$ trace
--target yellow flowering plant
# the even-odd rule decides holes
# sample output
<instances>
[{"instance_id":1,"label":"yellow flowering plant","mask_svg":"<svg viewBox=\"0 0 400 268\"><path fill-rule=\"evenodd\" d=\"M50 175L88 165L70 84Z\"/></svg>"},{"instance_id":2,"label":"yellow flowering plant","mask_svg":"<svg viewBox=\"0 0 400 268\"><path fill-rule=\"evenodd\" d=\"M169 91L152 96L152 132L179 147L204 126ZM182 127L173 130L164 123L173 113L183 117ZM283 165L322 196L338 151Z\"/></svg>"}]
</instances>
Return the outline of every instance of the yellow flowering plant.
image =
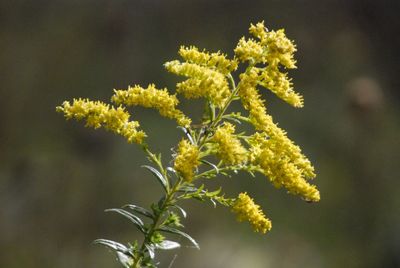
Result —
<instances>
[{"instance_id":1,"label":"yellow flowering plant","mask_svg":"<svg viewBox=\"0 0 400 268\"><path fill-rule=\"evenodd\" d=\"M239 193L237 197L226 197L221 190L212 191L208 190L201 179L210 179L219 175L228 176L239 171L244 171L252 175L260 173L266 176L276 188L286 188L288 193L296 195L309 202L316 202L320 200L319 190L308 182L315 177L314 168L298 147L274 121L267 111L260 88L266 88L286 102L295 107L303 107L303 98L293 90L293 85L285 70L296 68L296 63L293 56L296 48L292 41L285 36L284 30L270 31L265 28L264 21L250 26L249 31L253 38L241 38L234 51L234 56L231 60L221 52L211 53L193 46L180 48L181 61L176 60L165 63L166 70L174 74L185 77L184 81L177 83L175 94L171 94L167 89L158 89L152 83L145 88L136 85L125 90L114 90L114 95L110 98L113 105L86 99L74 99L71 104L68 100L56 109L68 119L85 120L87 127L104 128L122 136L130 143L136 143L142 148L152 165L143 166L153 174L164 190L161 198L146 208L134 204L107 210L127 217L142 234L144 238L127 245L104 239L94 241L108 247L116 252L117 258L124 267L158 267L154 259L156 251L179 248L180 244L164 237L169 233L184 237L198 249L198 244L192 237L182 231L181 217L188 215L179 203L187 199L209 200L227 207L236 214L239 221L248 221L254 231L265 234L272 228L271 222L260 208L246 192ZM176 120L178 127L183 130L183 137L173 151L171 166L166 165L159 154L153 153L146 141L147 134L141 129L139 122L130 120L131 116L126 108L131 106L139 106L156 109L161 116ZM203 98L205 103L203 117L196 124L178 108L179 102L178 95L190 99ZM249 133L236 133L236 126L241 123L250 124L253 131ZM232 111L231 106L235 102L240 102L245 111L243 115L238 111ZM234 75L240 64L244 66L242 73Z\"/></svg>"}]
</instances>

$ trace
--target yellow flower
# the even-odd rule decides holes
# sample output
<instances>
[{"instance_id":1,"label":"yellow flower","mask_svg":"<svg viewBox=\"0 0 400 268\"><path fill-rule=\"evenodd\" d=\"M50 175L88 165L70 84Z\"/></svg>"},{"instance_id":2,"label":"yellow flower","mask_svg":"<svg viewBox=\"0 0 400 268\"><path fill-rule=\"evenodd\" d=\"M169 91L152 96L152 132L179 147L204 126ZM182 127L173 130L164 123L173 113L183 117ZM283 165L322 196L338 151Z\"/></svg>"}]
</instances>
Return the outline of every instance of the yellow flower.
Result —
<instances>
[{"instance_id":1,"label":"yellow flower","mask_svg":"<svg viewBox=\"0 0 400 268\"><path fill-rule=\"evenodd\" d=\"M174 169L179 172L184 179L189 182L193 181L194 174L194 170L199 164L199 150L197 146L192 144L188 141L186 139L182 139L178 146L178 153L175 159L174 165Z\"/></svg>"},{"instance_id":2,"label":"yellow flower","mask_svg":"<svg viewBox=\"0 0 400 268\"><path fill-rule=\"evenodd\" d=\"M139 123L136 121L129 121L130 114L121 107L116 108L98 101L94 102L87 99L74 99L72 105L66 100L62 105L56 108L58 112L62 112L67 119L73 118L77 120L86 119L86 126L95 128L96 129L103 126L106 129L121 135L127 139L129 143L142 143L146 135L143 131L138 131Z\"/></svg>"},{"instance_id":3,"label":"yellow flower","mask_svg":"<svg viewBox=\"0 0 400 268\"><path fill-rule=\"evenodd\" d=\"M254 63L263 62L265 62L264 51L264 49L260 43L252 39L246 40L243 36L239 41L234 51L235 52L235 56L242 62L249 61L254 61Z\"/></svg>"},{"instance_id":4,"label":"yellow flower","mask_svg":"<svg viewBox=\"0 0 400 268\"><path fill-rule=\"evenodd\" d=\"M255 25L251 24L249 32L260 41L256 41L252 39L246 41L243 37L239 42L235 50L236 57L243 62L249 60L252 64L261 63L265 64L265 67L261 68L256 68L259 74L254 78L253 87L260 85L270 90L280 98L295 107L303 107L303 97L293 90L291 79L288 78L287 73L280 71L280 64L288 68L296 68L293 54L296 50L295 46L285 35L284 30L272 31L267 31L263 21Z\"/></svg>"},{"instance_id":5,"label":"yellow flower","mask_svg":"<svg viewBox=\"0 0 400 268\"><path fill-rule=\"evenodd\" d=\"M270 137L278 141L283 149L282 151L290 160L294 164L300 169L306 178L314 178L315 176L314 169L309 160L301 153L301 149L296 145L286 136L286 132L280 128L274 123L272 117L267 112L264 102L256 88L259 77L259 71L257 68L253 68L247 73L245 73L240 76L241 80L239 86L239 91L238 93L245 109L249 111L249 118L257 130L264 132Z\"/></svg>"},{"instance_id":6,"label":"yellow flower","mask_svg":"<svg viewBox=\"0 0 400 268\"><path fill-rule=\"evenodd\" d=\"M179 125L186 127L190 126L191 120L183 114L184 113L176 108L179 102L175 95L170 95L166 89L160 90L155 88L155 84L150 84L146 89L136 85L133 87L129 87L128 90L115 90L115 93L112 97L112 101L118 104L123 104L129 106L133 106L137 105L142 106L148 108L154 108L158 110L161 115L170 118L176 119Z\"/></svg>"},{"instance_id":7,"label":"yellow flower","mask_svg":"<svg viewBox=\"0 0 400 268\"><path fill-rule=\"evenodd\" d=\"M294 52L296 52L296 47L292 41L287 38L283 29L276 31L272 31L268 32L266 36L267 36L265 40L261 40L261 44L265 45L268 49L267 50L267 56L266 54L267 62L271 65L276 65L279 63L287 68L291 69L296 68L296 62L293 57Z\"/></svg>"},{"instance_id":8,"label":"yellow flower","mask_svg":"<svg viewBox=\"0 0 400 268\"><path fill-rule=\"evenodd\" d=\"M216 151L217 156L222 159L226 163L232 165L240 164L244 164L247 160L247 151L242 145L239 139L233 135L235 131L235 126L229 123L225 122L223 126L219 126L216 130L212 140L217 144Z\"/></svg>"},{"instance_id":9,"label":"yellow flower","mask_svg":"<svg viewBox=\"0 0 400 268\"><path fill-rule=\"evenodd\" d=\"M279 188L283 186L287 189L289 193L302 196L306 201L317 202L320 198L320 194L314 185L310 185L305 179L304 176L310 171L305 169L312 167L309 161L303 156L298 155L297 148L293 148L294 145L289 143L278 136L269 136L264 133L255 133L250 140L251 145L250 152L250 159L252 163L261 167L264 173L274 185L275 187ZM302 159L303 163L300 162L300 156ZM292 158L299 157L296 159Z\"/></svg>"},{"instance_id":10,"label":"yellow flower","mask_svg":"<svg viewBox=\"0 0 400 268\"><path fill-rule=\"evenodd\" d=\"M267 219L264 214L258 205L254 203L253 199L248 196L247 193L240 193L238 197L232 207L233 212L237 213L237 219L242 222L243 221L248 221L251 225L254 231L264 233L264 234L272 228L271 220Z\"/></svg>"},{"instance_id":11,"label":"yellow flower","mask_svg":"<svg viewBox=\"0 0 400 268\"><path fill-rule=\"evenodd\" d=\"M268 31L264 25L264 22L260 22L255 25L251 24L249 31L251 34L260 40L260 45L264 47L266 52L265 57L265 61L270 65L278 65L279 63L289 69L296 68L296 62L293 57L294 52L296 52L296 47L292 41L287 38L283 29L276 31Z\"/></svg>"},{"instance_id":12,"label":"yellow flower","mask_svg":"<svg viewBox=\"0 0 400 268\"><path fill-rule=\"evenodd\" d=\"M187 62L197 64L205 67L209 67L214 68L218 71L225 75L237 69L238 63L234 60L230 60L226 58L226 55L220 53L219 51L215 53L210 53L204 50L201 52L195 46L187 47L181 46L179 53L182 58Z\"/></svg>"},{"instance_id":13,"label":"yellow flower","mask_svg":"<svg viewBox=\"0 0 400 268\"><path fill-rule=\"evenodd\" d=\"M286 73L282 73L276 65L270 65L272 66L267 66L260 76L260 80L259 84L266 88L270 90L280 98L285 101L291 105L295 107L303 107L303 97L297 93L293 90L292 85L291 79L288 78Z\"/></svg>"},{"instance_id":14,"label":"yellow flower","mask_svg":"<svg viewBox=\"0 0 400 268\"><path fill-rule=\"evenodd\" d=\"M189 79L183 82L177 84L177 92L183 94L187 98L196 98L203 97L207 98L210 102L219 107L223 106L230 95L230 91L227 80L223 74L208 67L201 66L194 63L180 62L175 60L165 63L165 68L170 72L179 75L189 77Z\"/></svg>"},{"instance_id":15,"label":"yellow flower","mask_svg":"<svg viewBox=\"0 0 400 268\"><path fill-rule=\"evenodd\" d=\"M249 31L252 35L260 40L265 40L267 37L267 33L268 31L264 25L264 21L260 22L259 22L255 25L251 24Z\"/></svg>"}]
</instances>

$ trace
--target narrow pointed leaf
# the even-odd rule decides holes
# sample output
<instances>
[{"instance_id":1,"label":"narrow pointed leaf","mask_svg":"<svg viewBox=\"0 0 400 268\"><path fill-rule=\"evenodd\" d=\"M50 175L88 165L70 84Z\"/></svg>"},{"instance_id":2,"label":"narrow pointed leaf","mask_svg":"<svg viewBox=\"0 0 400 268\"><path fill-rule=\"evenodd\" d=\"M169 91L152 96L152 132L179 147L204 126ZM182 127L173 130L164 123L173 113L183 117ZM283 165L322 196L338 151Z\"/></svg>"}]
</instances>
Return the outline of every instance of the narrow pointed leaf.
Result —
<instances>
[{"instance_id":1,"label":"narrow pointed leaf","mask_svg":"<svg viewBox=\"0 0 400 268\"><path fill-rule=\"evenodd\" d=\"M139 206L131 204L128 204L123 206L124 208L128 208L142 215L152 219L154 218L152 213L148 210Z\"/></svg>"},{"instance_id":2,"label":"narrow pointed leaf","mask_svg":"<svg viewBox=\"0 0 400 268\"><path fill-rule=\"evenodd\" d=\"M174 233L172 234L177 234L184 237L190 241L197 249L201 249L200 248L197 242L189 235L177 229L165 226L162 226L158 229L165 232Z\"/></svg>"},{"instance_id":3,"label":"narrow pointed leaf","mask_svg":"<svg viewBox=\"0 0 400 268\"><path fill-rule=\"evenodd\" d=\"M115 212L127 218L136 226L137 226L142 233L145 233L144 224L142 220L137 216L125 210L121 209L113 208L115 209L108 209L104 211L107 212Z\"/></svg>"},{"instance_id":4,"label":"narrow pointed leaf","mask_svg":"<svg viewBox=\"0 0 400 268\"><path fill-rule=\"evenodd\" d=\"M166 191L168 191L168 184L167 180L158 170L153 167L146 165L141 166L149 170L158 180L161 184L165 190Z\"/></svg>"},{"instance_id":5,"label":"narrow pointed leaf","mask_svg":"<svg viewBox=\"0 0 400 268\"><path fill-rule=\"evenodd\" d=\"M145 246L148 252L151 259L154 259L155 255L154 248L154 246L149 244L145 244Z\"/></svg>"},{"instance_id":6,"label":"narrow pointed leaf","mask_svg":"<svg viewBox=\"0 0 400 268\"><path fill-rule=\"evenodd\" d=\"M188 217L187 216L187 214L185 210L181 207L177 205L172 206L176 208L181 212L181 213L184 218Z\"/></svg>"},{"instance_id":7,"label":"narrow pointed leaf","mask_svg":"<svg viewBox=\"0 0 400 268\"><path fill-rule=\"evenodd\" d=\"M187 129L181 126L178 126L178 128L182 130L186 135L189 140L192 144L196 144L195 143L193 139L193 138Z\"/></svg>"},{"instance_id":8,"label":"narrow pointed leaf","mask_svg":"<svg viewBox=\"0 0 400 268\"><path fill-rule=\"evenodd\" d=\"M238 124L239 124L243 123L238 119L234 117L227 115L228 116L224 116L223 118L234 122Z\"/></svg>"},{"instance_id":9,"label":"narrow pointed leaf","mask_svg":"<svg viewBox=\"0 0 400 268\"><path fill-rule=\"evenodd\" d=\"M132 257L128 256L125 254L117 251L116 254L117 252L117 259L125 268L129 268L133 265L134 261Z\"/></svg>"},{"instance_id":10,"label":"narrow pointed leaf","mask_svg":"<svg viewBox=\"0 0 400 268\"><path fill-rule=\"evenodd\" d=\"M103 239L97 239L93 241L93 244L100 244L107 247L112 249L118 252L121 252L125 254L125 255L132 256L132 254L128 248L124 245L120 243L111 240Z\"/></svg>"},{"instance_id":11,"label":"narrow pointed leaf","mask_svg":"<svg viewBox=\"0 0 400 268\"><path fill-rule=\"evenodd\" d=\"M214 164L206 160L203 159L199 161L201 161L201 162L212 167L215 171L216 169L216 171L218 175L219 171L218 167Z\"/></svg>"},{"instance_id":12,"label":"narrow pointed leaf","mask_svg":"<svg viewBox=\"0 0 400 268\"><path fill-rule=\"evenodd\" d=\"M165 240L160 243L155 245L157 249L168 250L170 250L178 248L181 246L179 243L173 241Z\"/></svg>"},{"instance_id":13,"label":"narrow pointed leaf","mask_svg":"<svg viewBox=\"0 0 400 268\"><path fill-rule=\"evenodd\" d=\"M177 173L177 172L174 168L170 167L165 168L170 172L174 174L175 176Z\"/></svg>"},{"instance_id":14,"label":"narrow pointed leaf","mask_svg":"<svg viewBox=\"0 0 400 268\"><path fill-rule=\"evenodd\" d=\"M196 187L188 186L182 186L181 188L180 186L179 192L190 193L196 192L198 189Z\"/></svg>"},{"instance_id":15,"label":"narrow pointed leaf","mask_svg":"<svg viewBox=\"0 0 400 268\"><path fill-rule=\"evenodd\" d=\"M210 201L213 205L215 209L216 208L216 204L217 205L214 199L210 199Z\"/></svg>"}]
</instances>

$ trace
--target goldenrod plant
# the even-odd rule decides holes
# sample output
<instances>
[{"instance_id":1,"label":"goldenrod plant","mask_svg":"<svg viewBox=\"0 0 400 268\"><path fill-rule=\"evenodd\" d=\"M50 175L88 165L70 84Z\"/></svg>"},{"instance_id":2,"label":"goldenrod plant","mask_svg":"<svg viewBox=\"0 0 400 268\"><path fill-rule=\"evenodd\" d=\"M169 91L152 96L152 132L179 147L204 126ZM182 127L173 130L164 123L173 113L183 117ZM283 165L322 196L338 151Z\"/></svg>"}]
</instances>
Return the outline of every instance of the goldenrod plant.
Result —
<instances>
[{"instance_id":1,"label":"goldenrod plant","mask_svg":"<svg viewBox=\"0 0 400 268\"><path fill-rule=\"evenodd\" d=\"M87 126L97 129L102 127L124 137L128 143L136 143L142 148L151 164L142 166L151 172L163 188L163 194L161 198L146 208L133 204L106 210L117 213L129 219L143 235L143 239L139 239L127 245L104 239L98 239L93 242L109 247L115 252L120 263L125 267L155 267L159 265L154 259L156 250L169 250L179 248L181 243L166 239L168 233L184 237L198 249L198 243L182 230L181 217L186 218L187 214L180 204L187 199L208 200L226 207L236 214L239 221L248 222L255 232L264 234L271 230L271 223L262 210L246 192L239 193L237 197L227 197L221 190L209 190L205 184L207 180L220 176L230 176L242 170L252 175L262 173L276 188L285 188L288 193L297 195L308 202L316 202L320 200L319 190L308 182L315 177L314 168L298 146L286 136L286 132L277 125L267 111L261 90L267 89L286 102L295 107L303 107L303 97L293 90L292 82L285 70L296 68L294 57L296 47L291 40L286 37L284 30L269 31L262 22L250 26L249 31L252 37L240 39L234 51L234 57L231 59L221 52L211 53L193 46L187 47L183 46L178 50L182 60L168 61L164 66L168 72L185 77L182 82L177 83L175 95L166 89L158 89L153 83L144 88L136 84L125 90L115 90L111 99L112 105L86 99L74 99L71 103L66 101L56 109L68 119L84 120ZM161 154L153 152L146 140L148 134L141 129L139 122L131 120L127 107L139 106L156 109L161 116L175 120L179 128L183 129L181 141L174 147L171 161L162 160ZM202 98L205 104L202 118L195 122L178 108L179 102L178 96L190 99ZM249 124L250 133L236 131L238 124ZM232 107L233 102L239 102L245 110L235 112ZM234 74L240 65L244 65L242 74Z\"/></svg>"}]
</instances>

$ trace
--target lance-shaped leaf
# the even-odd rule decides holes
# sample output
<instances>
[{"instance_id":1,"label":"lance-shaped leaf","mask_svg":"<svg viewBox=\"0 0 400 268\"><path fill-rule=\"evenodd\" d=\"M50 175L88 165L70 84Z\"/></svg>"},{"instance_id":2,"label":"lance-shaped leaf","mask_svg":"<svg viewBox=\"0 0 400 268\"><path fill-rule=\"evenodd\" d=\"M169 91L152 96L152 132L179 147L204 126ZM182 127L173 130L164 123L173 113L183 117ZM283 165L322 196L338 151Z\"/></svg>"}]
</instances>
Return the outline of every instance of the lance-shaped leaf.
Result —
<instances>
[{"instance_id":1,"label":"lance-shaped leaf","mask_svg":"<svg viewBox=\"0 0 400 268\"><path fill-rule=\"evenodd\" d=\"M166 178L156 169L153 167L146 165L141 166L149 170L158 180L161 184L165 190L167 193L168 191L168 182Z\"/></svg>"},{"instance_id":2,"label":"lance-shaped leaf","mask_svg":"<svg viewBox=\"0 0 400 268\"><path fill-rule=\"evenodd\" d=\"M212 167L216 172L218 175L219 171L218 167L214 164L206 160L203 159L199 161L201 162Z\"/></svg>"},{"instance_id":3,"label":"lance-shaped leaf","mask_svg":"<svg viewBox=\"0 0 400 268\"><path fill-rule=\"evenodd\" d=\"M186 134L186 135L189 140L192 144L195 144L194 140L187 128L180 126L176 127L180 129Z\"/></svg>"},{"instance_id":4,"label":"lance-shaped leaf","mask_svg":"<svg viewBox=\"0 0 400 268\"><path fill-rule=\"evenodd\" d=\"M125 254L120 252L116 252L117 256L117 260L126 268L128 268L132 267L132 266L134 262L133 258L129 256L128 256Z\"/></svg>"},{"instance_id":5,"label":"lance-shaped leaf","mask_svg":"<svg viewBox=\"0 0 400 268\"><path fill-rule=\"evenodd\" d=\"M188 186L181 186L179 190L178 191L178 192L191 193L196 192L198 189L196 187Z\"/></svg>"},{"instance_id":6,"label":"lance-shaped leaf","mask_svg":"<svg viewBox=\"0 0 400 268\"><path fill-rule=\"evenodd\" d=\"M100 244L107 247L112 249L116 251L116 252L120 252L128 256L133 256L130 250L126 246L122 244L111 240L103 239L97 239L93 241L93 244Z\"/></svg>"},{"instance_id":7,"label":"lance-shaped leaf","mask_svg":"<svg viewBox=\"0 0 400 268\"><path fill-rule=\"evenodd\" d=\"M181 207L177 205L173 205L173 207L177 208L181 213L184 218L188 217L187 216L187 214L185 210Z\"/></svg>"},{"instance_id":8,"label":"lance-shaped leaf","mask_svg":"<svg viewBox=\"0 0 400 268\"><path fill-rule=\"evenodd\" d=\"M122 209L115 208L113 209L108 209L104 211L107 212L115 212L129 219L141 232L145 234L146 232L143 221L137 216L127 211Z\"/></svg>"},{"instance_id":9,"label":"lance-shaped leaf","mask_svg":"<svg viewBox=\"0 0 400 268\"><path fill-rule=\"evenodd\" d=\"M148 252L151 259L154 259L155 255L155 249L154 245L150 244L147 244L146 242L145 246Z\"/></svg>"},{"instance_id":10,"label":"lance-shaped leaf","mask_svg":"<svg viewBox=\"0 0 400 268\"><path fill-rule=\"evenodd\" d=\"M170 250L178 248L181 246L179 243L173 241L166 240L162 241L162 242L155 245L157 249L168 250Z\"/></svg>"},{"instance_id":11,"label":"lance-shaped leaf","mask_svg":"<svg viewBox=\"0 0 400 268\"><path fill-rule=\"evenodd\" d=\"M158 230L162 231L167 232L175 234L177 234L184 237L190 241L197 249L201 249L200 248L197 242L189 235L177 229L166 226L162 226L158 228L160 229Z\"/></svg>"},{"instance_id":12,"label":"lance-shaped leaf","mask_svg":"<svg viewBox=\"0 0 400 268\"><path fill-rule=\"evenodd\" d=\"M153 214L148 210L142 207L136 205L130 204L126 204L128 205L124 205L123 208L128 208L142 215L152 219L154 218Z\"/></svg>"}]
</instances>

